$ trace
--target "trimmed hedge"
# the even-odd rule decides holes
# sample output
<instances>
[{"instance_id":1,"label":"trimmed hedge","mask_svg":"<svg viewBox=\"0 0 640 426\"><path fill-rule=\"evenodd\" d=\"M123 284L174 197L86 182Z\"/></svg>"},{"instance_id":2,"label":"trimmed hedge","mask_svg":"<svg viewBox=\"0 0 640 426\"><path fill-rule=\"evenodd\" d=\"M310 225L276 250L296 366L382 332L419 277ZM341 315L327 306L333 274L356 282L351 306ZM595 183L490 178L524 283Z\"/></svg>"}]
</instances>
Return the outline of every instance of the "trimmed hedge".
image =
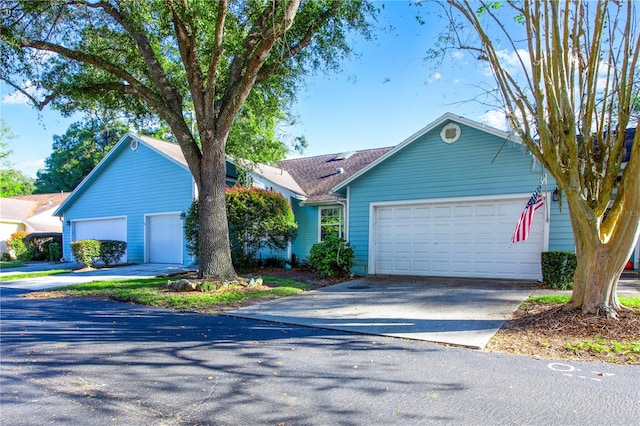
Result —
<instances>
[{"instance_id":1,"label":"trimmed hedge","mask_svg":"<svg viewBox=\"0 0 640 426\"><path fill-rule=\"evenodd\" d=\"M125 253L127 247L127 243L122 241L110 240L101 240L100 251L99 257L105 265L115 264Z\"/></svg>"},{"instance_id":2,"label":"trimmed hedge","mask_svg":"<svg viewBox=\"0 0 640 426\"><path fill-rule=\"evenodd\" d=\"M75 259L86 267L92 266L98 258L100 254L100 241L96 240L79 240L71 243L71 247L72 253Z\"/></svg>"},{"instance_id":3,"label":"trimmed hedge","mask_svg":"<svg viewBox=\"0 0 640 426\"><path fill-rule=\"evenodd\" d=\"M86 267L95 265L98 261L102 261L106 266L117 262L125 252L127 247L127 243L122 241L108 240L80 240L71 243L72 252L75 259Z\"/></svg>"},{"instance_id":4,"label":"trimmed hedge","mask_svg":"<svg viewBox=\"0 0 640 426\"><path fill-rule=\"evenodd\" d=\"M577 258L575 253L563 251L548 251L541 253L542 273L544 283L551 288L564 290L573 288L574 276L577 264Z\"/></svg>"}]
</instances>

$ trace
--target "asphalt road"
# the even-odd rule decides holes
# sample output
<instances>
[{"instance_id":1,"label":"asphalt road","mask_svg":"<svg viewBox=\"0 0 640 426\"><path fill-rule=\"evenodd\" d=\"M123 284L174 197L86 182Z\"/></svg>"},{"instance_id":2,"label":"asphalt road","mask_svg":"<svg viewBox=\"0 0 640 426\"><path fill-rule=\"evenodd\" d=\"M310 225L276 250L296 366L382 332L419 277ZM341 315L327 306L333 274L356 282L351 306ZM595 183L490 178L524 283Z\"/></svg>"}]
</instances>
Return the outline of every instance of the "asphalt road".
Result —
<instances>
[{"instance_id":1,"label":"asphalt road","mask_svg":"<svg viewBox=\"0 0 640 426\"><path fill-rule=\"evenodd\" d=\"M218 316L210 316L108 302L82 299L35 300L18 297L24 291L0 288L0 397L1 425L78 424L89 425L243 425L536 424L573 424L578 425L637 424L640 417L640 367L582 363L565 363L508 356L387 337L367 336Z\"/></svg>"}]
</instances>

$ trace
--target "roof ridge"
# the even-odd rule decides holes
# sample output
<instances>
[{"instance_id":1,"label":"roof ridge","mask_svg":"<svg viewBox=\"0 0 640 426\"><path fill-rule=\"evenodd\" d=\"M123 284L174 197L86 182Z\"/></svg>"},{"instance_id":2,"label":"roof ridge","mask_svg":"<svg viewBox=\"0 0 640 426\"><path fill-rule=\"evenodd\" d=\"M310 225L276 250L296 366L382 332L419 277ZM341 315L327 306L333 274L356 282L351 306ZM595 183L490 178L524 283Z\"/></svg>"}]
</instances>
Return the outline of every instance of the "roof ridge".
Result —
<instances>
[{"instance_id":1,"label":"roof ridge","mask_svg":"<svg viewBox=\"0 0 640 426\"><path fill-rule=\"evenodd\" d=\"M359 150L349 151L344 151L326 154L321 154L313 156L302 157L279 160L274 163L290 162L317 158L324 157L328 157L337 156L346 152L353 152L354 155L366 152L378 150L392 149L394 146L385 146L387 147L368 148ZM278 167L276 166L272 165L272 167Z\"/></svg>"}]
</instances>

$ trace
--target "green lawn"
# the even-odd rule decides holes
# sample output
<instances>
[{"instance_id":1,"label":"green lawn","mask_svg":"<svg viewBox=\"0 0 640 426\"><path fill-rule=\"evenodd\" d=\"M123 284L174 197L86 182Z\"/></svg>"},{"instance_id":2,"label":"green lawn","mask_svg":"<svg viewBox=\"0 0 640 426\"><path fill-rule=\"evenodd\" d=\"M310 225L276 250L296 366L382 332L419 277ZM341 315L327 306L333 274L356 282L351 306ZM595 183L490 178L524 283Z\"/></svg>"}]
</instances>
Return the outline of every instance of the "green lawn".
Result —
<instances>
[{"instance_id":1,"label":"green lawn","mask_svg":"<svg viewBox=\"0 0 640 426\"><path fill-rule=\"evenodd\" d=\"M61 269L59 270L53 270L32 272L26 273L6 275L7 276L0 276L0 282L7 281L11 281L23 279L33 278L54 275L66 273L73 271L70 269Z\"/></svg>"},{"instance_id":2,"label":"green lawn","mask_svg":"<svg viewBox=\"0 0 640 426\"><path fill-rule=\"evenodd\" d=\"M288 279L263 277L265 285L271 287L267 289L256 289L238 288L225 291L207 292L194 291L177 293L166 290L167 278L154 278L133 280L111 281L98 281L57 288L52 290L78 296L104 298L119 301L182 310L205 311L237 306L252 299L273 299L297 294L314 287L307 284Z\"/></svg>"},{"instance_id":3,"label":"green lawn","mask_svg":"<svg viewBox=\"0 0 640 426\"><path fill-rule=\"evenodd\" d=\"M525 303L534 304L564 304L568 302L571 296L565 295L547 295L545 296L533 296L528 299ZM619 297L620 303L625 306L631 308L640 309L640 297Z\"/></svg>"},{"instance_id":4,"label":"green lawn","mask_svg":"<svg viewBox=\"0 0 640 426\"><path fill-rule=\"evenodd\" d=\"M2 270L16 268L24 267L27 266L20 262L16 261L1 261L0 264L0 269Z\"/></svg>"}]
</instances>

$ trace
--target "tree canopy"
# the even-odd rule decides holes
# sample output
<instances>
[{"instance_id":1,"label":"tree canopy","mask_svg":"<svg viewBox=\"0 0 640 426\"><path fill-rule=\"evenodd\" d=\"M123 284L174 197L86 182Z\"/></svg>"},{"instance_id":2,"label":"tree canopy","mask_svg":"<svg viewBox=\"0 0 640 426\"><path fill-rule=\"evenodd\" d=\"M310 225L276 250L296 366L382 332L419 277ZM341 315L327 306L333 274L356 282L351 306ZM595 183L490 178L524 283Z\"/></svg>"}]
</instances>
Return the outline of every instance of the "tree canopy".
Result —
<instances>
[{"instance_id":1,"label":"tree canopy","mask_svg":"<svg viewBox=\"0 0 640 426\"><path fill-rule=\"evenodd\" d=\"M45 95L32 101L40 107L50 104L64 112L101 106L113 110L122 110L138 117L153 113L165 123L180 146L199 190L200 202L200 276L226 278L236 275L231 262L225 203L225 158L228 139L234 125L248 110L255 115L269 110L268 117L280 118L274 112L286 110L303 75L320 67L335 68L350 51L347 34L355 30L368 35L370 18L376 9L365 0L276 0L267 2L218 0L124 0L35 2L27 0L10 0L4 3L5 12L0 29L0 62L4 72L0 77L16 89L26 92L23 85L28 82ZM242 144L243 152L252 152L251 148Z\"/></svg>"},{"instance_id":2,"label":"tree canopy","mask_svg":"<svg viewBox=\"0 0 640 426\"><path fill-rule=\"evenodd\" d=\"M118 121L113 121L107 124L101 119L94 117L71 124L65 134L60 136L54 135L51 155L45 161L45 169L38 171L35 183L36 193L72 192L76 187L91 171L128 130L127 126Z\"/></svg>"}]
</instances>

